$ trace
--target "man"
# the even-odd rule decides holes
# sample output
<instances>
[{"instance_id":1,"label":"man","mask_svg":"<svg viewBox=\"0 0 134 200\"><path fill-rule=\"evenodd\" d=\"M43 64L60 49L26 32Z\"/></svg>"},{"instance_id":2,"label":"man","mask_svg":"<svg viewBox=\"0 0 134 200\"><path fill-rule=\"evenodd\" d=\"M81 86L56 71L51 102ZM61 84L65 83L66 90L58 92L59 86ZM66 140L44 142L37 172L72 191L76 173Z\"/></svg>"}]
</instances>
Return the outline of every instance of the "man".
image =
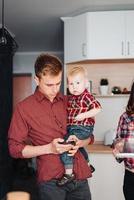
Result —
<instances>
[{"instance_id":1,"label":"man","mask_svg":"<svg viewBox=\"0 0 134 200\"><path fill-rule=\"evenodd\" d=\"M41 200L56 200L54 199L63 200L74 200L78 199L87 200L91 200L90 190L88 185L87 178L91 176L91 171L87 164L87 163L83 155L77 150L81 147L88 145L91 141L91 139L81 140L75 137L76 145L68 144L62 144L64 135L66 134L66 120L67 116L66 109L66 100L64 96L59 92L61 83L62 75L62 64L60 60L56 57L51 55L45 54L41 54L37 59L35 63L35 79L37 86L35 93L24 100L18 104L14 113L11 123L9 131L9 150L11 155L16 158L28 158L37 157L37 174L39 186L39 190L41 195ZM61 178L64 173L64 167L60 159L59 154L68 151L71 156L75 155L74 158L74 171L76 175L76 180L73 182L62 187L58 187L56 184L57 179Z\"/></svg>"}]
</instances>

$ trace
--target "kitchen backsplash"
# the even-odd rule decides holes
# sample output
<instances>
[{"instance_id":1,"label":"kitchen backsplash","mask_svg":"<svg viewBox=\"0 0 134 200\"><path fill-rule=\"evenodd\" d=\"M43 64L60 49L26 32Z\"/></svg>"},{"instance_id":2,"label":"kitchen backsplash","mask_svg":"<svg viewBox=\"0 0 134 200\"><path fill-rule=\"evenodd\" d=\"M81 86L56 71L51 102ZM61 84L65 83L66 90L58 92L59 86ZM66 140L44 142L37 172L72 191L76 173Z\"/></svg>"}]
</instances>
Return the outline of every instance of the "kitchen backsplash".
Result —
<instances>
[{"instance_id":1,"label":"kitchen backsplash","mask_svg":"<svg viewBox=\"0 0 134 200\"><path fill-rule=\"evenodd\" d=\"M103 78L107 78L109 82L109 88L108 93L111 94L111 91L114 86L117 86L121 88L122 91L124 89L122 88L127 88L129 91L131 86L133 79L134 81L134 63L123 63L117 62L119 63L91 63L75 64L76 65L81 65L85 67L87 71L89 80L92 81L92 89L93 93L98 94L96 95L100 94L100 88L99 90L100 80ZM69 64L68 67L74 66L74 64L73 65Z\"/></svg>"}]
</instances>

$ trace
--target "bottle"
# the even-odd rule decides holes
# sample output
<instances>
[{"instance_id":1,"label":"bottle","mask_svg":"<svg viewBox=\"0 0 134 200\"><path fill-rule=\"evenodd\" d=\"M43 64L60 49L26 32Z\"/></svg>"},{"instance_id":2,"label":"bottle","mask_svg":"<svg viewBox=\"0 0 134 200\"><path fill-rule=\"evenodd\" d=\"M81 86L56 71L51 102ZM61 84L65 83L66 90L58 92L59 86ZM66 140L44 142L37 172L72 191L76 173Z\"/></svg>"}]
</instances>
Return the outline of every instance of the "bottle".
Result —
<instances>
[{"instance_id":1,"label":"bottle","mask_svg":"<svg viewBox=\"0 0 134 200\"><path fill-rule=\"evenodd\" d=\"M92 94L92 81L90 80L88 80L87 88L88 92Z\"/></svg>"}]
</instances>

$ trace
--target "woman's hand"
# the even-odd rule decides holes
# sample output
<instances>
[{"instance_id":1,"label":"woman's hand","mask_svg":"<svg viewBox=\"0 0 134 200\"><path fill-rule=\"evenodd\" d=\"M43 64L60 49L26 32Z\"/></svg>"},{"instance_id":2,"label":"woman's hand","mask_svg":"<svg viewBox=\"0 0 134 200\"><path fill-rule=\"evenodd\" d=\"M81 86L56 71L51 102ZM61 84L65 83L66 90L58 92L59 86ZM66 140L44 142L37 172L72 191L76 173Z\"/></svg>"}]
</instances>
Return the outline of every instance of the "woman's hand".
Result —
<instances>
[{"instance_id":1,"label":"woman's hand","mask_svg":"<svg viewBox=\"0 0 134 200\"><path fill-rule=\"evenodd\" d=\"M61 154L72 149L73 145L71 144L62 144L64 143L64 139L60 138L58 138L54 139L51 143L51 150L53 154Z\"/></svg>"},{"instance_id":2,"label":"woman's hand","mask_svg":"<svg viewBox=\"0 0 134 200\"><path fill-rule=\"evenodd\" d=\"M115 155L115 158L118 153L122 153L124 148L124 139L118 139L114 145L114 149L112 150L114 157Z\"/></svg>"},{"instance_id":3,"label":"woman's hand","mask_svg":"<svg viewBox=\"0 0 134 200\"><path fill-rule=\"evenodd\" d=\"M118 157L116 156L119 152L120 153L118 149L116 149L116 148L112 150L112 152L114 156L114 157Z\"/></svg>"}]
</instances>

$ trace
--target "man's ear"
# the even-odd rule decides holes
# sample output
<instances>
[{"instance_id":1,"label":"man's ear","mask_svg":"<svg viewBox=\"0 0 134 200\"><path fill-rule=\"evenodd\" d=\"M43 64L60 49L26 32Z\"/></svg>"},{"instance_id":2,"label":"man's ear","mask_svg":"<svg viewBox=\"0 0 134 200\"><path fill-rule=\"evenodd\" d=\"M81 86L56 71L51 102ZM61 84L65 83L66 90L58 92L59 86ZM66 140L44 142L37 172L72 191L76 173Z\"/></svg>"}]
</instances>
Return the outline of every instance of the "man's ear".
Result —
<instances>
[{"instance_id":1,"label":"man's ear","mask_svg":"<svg viewBox=\"0 0 134 200\"><path fill-rule=\"evenodd\" d=\"M39 79L35 74L34 79L35 80L37 87L39 84Z\"/></svg>"}]
</instances>

